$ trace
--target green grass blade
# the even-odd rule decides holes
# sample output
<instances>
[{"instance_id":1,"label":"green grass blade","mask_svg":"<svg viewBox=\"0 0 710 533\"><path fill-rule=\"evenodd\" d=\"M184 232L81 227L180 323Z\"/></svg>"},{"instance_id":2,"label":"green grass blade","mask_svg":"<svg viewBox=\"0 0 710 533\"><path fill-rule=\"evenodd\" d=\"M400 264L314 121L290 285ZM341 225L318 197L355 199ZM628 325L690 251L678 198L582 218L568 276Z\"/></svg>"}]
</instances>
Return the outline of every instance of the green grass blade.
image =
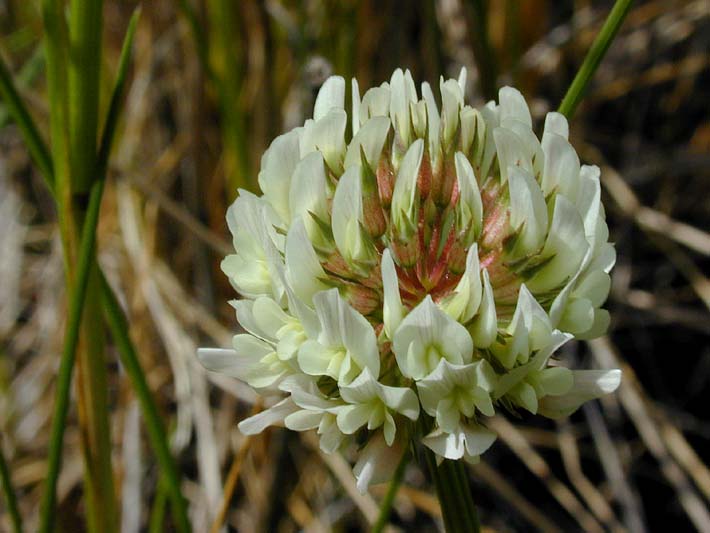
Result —
<instances>
[{"instance_id":1,"label":"green grass blade","mask_svg":"<svg viewBox=\"0 0 710 533\"><path fill-rule=\"evenodd\" d=\"M56 500L56 486L60 468L64 431L68 412L72 372L76 356L82 313L85 301L90 272L95 263L94 251L96 230L105 180L97 180L92 187L84 225L81 237L75 281L70 294L67 324L57 382L55 406L51 430L47 474L40 510L40 533L47 533L53 530Z\"/></svg>"},{"instance_id":2,"label":"green grass blade","mask_svg":"<svg viewBox=\"0 0 710 533\"><path fill-rule=\"evenodd\" d=\"M557 111L569 118L571 118L580 102L589 83L630 9L633 0L617 0L599 33L595 39L583 62Z\"/></svg>"},{"instance_id":3,"label":"green grass blade","mask_svg":"<svg viewBox=\"0 0 710 533\"><path fill-rule=\"evenodd\" d=\"M119 61L118 70L105 121L98 154L96 162L96 175L101 179L105 179L109 156L114 137L119 116L122 102L128 68L131 62L134 36L141 11L140 6L133 11L124 40Z\"/></svg>"},{"instance_id":4,"label":"green grass blade","mask_svg":"<svg viewBox=\"0 0 710 533\"><path fill-rule=\"evenodd\" d=\"M116 343L124 366L139 400L147 427L150 439L162 471L160 486L169 493L172 501L174 518L179 531L188 532L190 528L185 501L180 491L180 479L170 451L166 432L141 367L135 350L128 334L128 325L114 294L103 276L101 276L101 297L106 320ZM104 176L119 113L121 98L131 54L133 40L140 10L136 9L130 21L121 55L116 83L109 107L103 133L97 162L99 175Z\"/></svg>"},{"instance_id":5,"label":"green grass blade","mask_svg":"<svg viewBox=\"0 0 710 533\"><path fill-rule=\"evenodd\" d=\"M116 298L106 280L102 278L101 296L104 311L109 328L117 346L122 363L130 379L141 406L151 444L156 455L172 505L173 516L176 528L183 533L190 531L190 525L188 520L186 503L180 491L180 481L177 469L168 445L167 435L161 417L155 404L135 349L128 334L128 323Z\"/></svg>"},{"instance_id":6,"label":"green grass blade","mask_svg":"<svg viewBox=\"0 0 710 533\"><path fill-rule=\"evenodd\" d=\"M103 0L71 0L70 35L70 58L68 76L69 87L68 98L70 133L70 152L72 193L84 193L88 191L92 182L96 179L97 135L99 128L99 101L102 37L102 17Z\"/></svg>"},{"instance_id":7,"label":"green grass blade","mask_svg":"<svg viewBox=\"0 0 710 533\"><path fill-rule=\"evenodd\" d=\"M92 186L80 243L79 258L76 273L76 282L70 298L69 315L57 385L57 396L50 440L50 447L47 478L41 506L40 531L44 532L52 530L56 497L56 485L60 467L64 428L68 410L71 379L79 336L79 329L91 268L94 261L95 236L104 184L107 162L119 113L126 75L130 61L133 39L140 10L136 10L131 18L121 54L118 73L112 94L97 162L96 174L98 178Z\"/></svg>"},{"instance_id":8,"label":"green grass blade","mask_svg":"<svg viewBox=\"0 0 710 533\"><path fill-rule=\"evenodd\" d=\"M14 533L22 533L22 522L17 503L16 494L13 488L10 473L1 448L0 446L0 485L5 495L6 504L8 513L9 513Z\"/></svg>"},{"instance_id":9,"label":"green grass blade","mask_svg":"<svg viewBox=\"0 0 710 533\"><path fill-rule=\"evenodd\" d=\"M45 180L50 190L54 191L54 181L51 156L33 120L16 89L12 76L0 57L0 95L5 103L7 111L19 128L23 138L32 158Z\"/></svg>"},{"instance_id":10,"label":"green grass blade","mask_svg":"<svg viewBox=\"0 0 710 533\"><path fill-rule=\"evenodd\" d=\"M68 181L69 177L67 89L66 73L68 40L63 7L63 2L56 0L42 0L42 14L44 30L44 40L46 67L47 89L50 108L50 124L52 167L55 196L62 199L58 204L61 218L66 212L64 204L69 202L70 190Z\"/></svg>"}]
</instances>

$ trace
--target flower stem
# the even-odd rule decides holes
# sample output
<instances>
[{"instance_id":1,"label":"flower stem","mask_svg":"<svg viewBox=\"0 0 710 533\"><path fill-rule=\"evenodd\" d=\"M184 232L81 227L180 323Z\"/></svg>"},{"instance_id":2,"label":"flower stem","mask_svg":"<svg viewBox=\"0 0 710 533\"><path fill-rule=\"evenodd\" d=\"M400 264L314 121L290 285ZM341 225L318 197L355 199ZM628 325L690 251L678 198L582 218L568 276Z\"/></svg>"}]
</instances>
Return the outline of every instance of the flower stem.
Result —
<instances>
[{"instance_id":1,"label":"flower stem","mask_svg":"<svg viewBox=\"0 0 710 533\"><path fill-rule=\"evenodd\" d=\"M390 516L395 497L402 482L405 469L411 458L410 448L407 447L400 460L391 480L386 493L381 503L378 517L372 528L371 533L379 533L384 530Z\"/></svg>"},{"instance_id":2,"label":"flower stem","mask_svg":"<svg viewBox=\"0 0 710 533\"><path fill-rule=\"evenodd\" d=\"M587 86L616 35L631 7L632 0L616 0L615 4L587 54L582 64L559 107L558 111L569 119L574 113L583 96Z\"/></svg>"},{"instance_id":3,"label":"flower stem","mask_svg":"<svg viewBox=\"0 0 710 533\"><path fill-rule=\"evenodd\" d=\"M436 455L426 448L425 453L428 467L436 488L437 495L441 506L442 515L447 533L480 533L480 525L476 508L468 482L464 463L460 461L443 460L438 466L436 462Z\"/></svg>"}]
</instances>

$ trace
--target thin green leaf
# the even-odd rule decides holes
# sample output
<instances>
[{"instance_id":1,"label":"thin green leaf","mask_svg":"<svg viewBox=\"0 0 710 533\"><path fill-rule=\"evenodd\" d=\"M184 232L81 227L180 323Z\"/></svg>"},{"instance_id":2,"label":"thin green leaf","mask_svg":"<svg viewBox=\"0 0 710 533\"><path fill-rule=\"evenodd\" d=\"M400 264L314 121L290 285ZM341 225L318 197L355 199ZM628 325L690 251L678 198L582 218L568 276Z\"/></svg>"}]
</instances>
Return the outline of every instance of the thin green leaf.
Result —
<instances>
[{"instance_id":1,"label":"thin green leaf","mask_svg":"<svg viewBox=\"0 0 710 533\"><path fill-rule=\"evenodd\" d=\"M40 510L40 533L47 533L53 529L55 515L56 495L56 486L61 463L64 430L66 423L73 366L75 361L82 315L91 268L97 268L94 252L96 230L105 180L97 180L92 187L85 221L81 237L75 281L69 296L69 308L66 331L57 379L55 407L51 430L47 474Z\"/></svg>"},{"instance_id":2,"label":"thin green leaf","mask_svg":"<svg viewBox=\"0 0 710 533\"><path fill-rule=\"evenodd\" d=\"M127 72L131 61L134 36L141 10L140 6L133 11L124 40L119 61L118 70L106 117L96 163L96 175L101 179L105 178L109 156L115 133L123 97Z\"/></svg>"},{"instance_id":3,"label":"thin green leaf","mask_svg":"<svg viewBox=\"0 0 710 533\"><path fill-rule=\"evenodd\" d=\"M94 254L96 230L105 180L106 164L117 120L127 70L130 60L132 45L137 19L139 14L138 9L131 19L123 46L117 79L113 90L99 155L97 159L96 178L91 189L79 247L79 257L75 277L69 300L69 314L57 382L55 409L51 430L47 477L41 505L40 532L52 531L55 513L56 497L56 485L60 468L64 429L69 405L69 395L73 368L76 356L82 313L86 297L89 276L92 266L98 268Z\"/></svg>"},{"instance_id":4,"label":"thin green leaf","mask_svg":"<svg viewBox=\"0 0 710 533\"><path fill-rule=\"evenodd\" d=\"M47 88L50 107L50 124L53 182L55 195L68 199L70 192L68 181L69 172L67 86L66 72L68 41L66 24L62 2L58 0L42 0L42 14L44 30L44 40L46 67ZM57 206L62 209L61 205Z\"/></svg>"},{"instance_id":5,"label":"thin green leaf","mask_svg":"<svg viewBox=\"0 0 710 533\"><path fill-rule=\"evenodd\" d=\"M7 509L10 517L14 533L22 533L22 522L17 503L16 494L12 485L10 473L0 445L0 485L5 495Z\"/></svg>"},{"instance_id":6,"label":"thin green leaf","mask_svg":"<svg viewBox=\"0 0 710 533\"><path fill-rule=\"evenodd\" d=\"M72 194L88 192L92 182L96 180L97 134L99 127L99 101L103 18L102 14L103 0L72 0L69 23L70 39L70 47L68 77L68 95L70 159Z\"/></svg>"},{"instance_id":7,"label":"thin green leaf","mask_svg":"<svg viewBox=\"0 0 710 533\"><path fill-rule=\"evenodd\" d=\"M102 277L101 296L106 320L119 352L122 364L132 383L135 392L138 397L146 423L150 440L162 472L161 477L165 478L165 487L171 499L173 516L177 529L182 532L190 532L190 526L187 515L186 503L180 491L180 481L176 466L168 446L166 432L156 405L153 400L151 393L134 347L128 334L128 324L121 308L107 281Z\"/></svg>"},{"instance_id":8,"label":"thin green leaf","mask_svg":"<svg viewBox=\"0 0 710 533\"><path fill-rule=\"evenodd\" d=\"M0 93L9 114L20 129L23 138L32 158L46 181L50 190L54 191L54 181L51 156L33 120L16 89L12 76L0 57Z\"/></svg>"},{"instance_id":9,"label":"thin green leaf","mask_svg":"<svg viewBox=\"0 0 710 533\"><path fill-rule=\"evenodd\" d=\"M609 15L591 47L559 107L558 111L569 119L574 113L582 98L591 79L630 10L633 0L617 0Z\"/></svg>"}]
</instances>

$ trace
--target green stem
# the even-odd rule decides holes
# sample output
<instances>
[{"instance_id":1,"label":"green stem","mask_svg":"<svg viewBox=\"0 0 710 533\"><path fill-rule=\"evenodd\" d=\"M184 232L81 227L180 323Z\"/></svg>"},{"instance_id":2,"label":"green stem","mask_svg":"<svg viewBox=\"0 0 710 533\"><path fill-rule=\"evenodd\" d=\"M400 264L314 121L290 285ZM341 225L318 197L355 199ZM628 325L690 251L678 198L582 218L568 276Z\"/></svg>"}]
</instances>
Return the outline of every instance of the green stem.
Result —
<instances>
[{"instance_id":1,"label":"green stem","mask_svg":"<svg viewBox=\"0 0 710 533\"><path fill-rule=\"evenodd\" d=\"M167 497L167 483L163 475L159 477L153 504L150 514L148 533L162 533L166 530L165 525L165 509Z\"/></svg>"},{"instance_id":2,"label":"green stem","mask_svg":"<svg viewBox=\"0 0 710 533\"><path fill-rule=\"evenodd\" d=\"M19 127L24 138L31 156L36 163L42 175L46 177L53 175L51 158L37 129L27 110L23 104L14 84L10 73L0 57L0 95L5 103L8 112L14 121ZM54 185L50 180L47 185L53 190Z\"/></svg>"},{"instance_id":3,"label":"green stem","mask_svg":"<svg viewBox=\"0 0 710 533\"><path fill-rule=\"evenodd\" d=\"M58 378L54 420L50 445L48 472L42 506L41 518L42 522L41 531L50 531L53 524L56 493L56 482L59 470L64 427L68 407L70 383L78 336L74 326L69 327L74 321L70 303L68 332L65 337L63 355ZM169 491L163 487L162 492L170 492L174 507L181 516L175 519L181 531L190 531L185 502L180 492L177 471L169 451L167 436L159 429L161 421L156 419L154 406L146 385L139 394L145 422L155 428L148 431L154 448L163 452L156 452L161 469L172 481ZM110 148L115 131L120 103L130 58L133 38L139 13L137 8L129 24L120 59L118 73L104 127L97 163L96 175L104 179ZM27 136L38 131L22 101L18 97L15 108L25 112L12 114L13 120L26 122L27 127L20 128L28 147L34 141L40 150L30 154L39 168L43 167L37 155L50 153L40 137L31 139ZM136 389L141 388L139 382L146 382L140 366L125 362L135 357L135 350L130 344L130 340L126 336L125 341L130 346L125 350L124 365L132 368L141 375L130 373ZM84 228L85 236L90 229L96 225L92 223L95 203L93 194L90 198L88 213ZM54 176L51 166L44 175L51 193L55 195L53 188ZM86 273L81 263L78 267L77 280L83 283ZM47 0L44 7L51 13L52 0ZM80 285L75 288L76 297L69 300L77 303L80 295L76 292ZM109 288L102 278L102 292ZM115 297L111 294L106 299L115 301ZM12 79L8 77L7 81L12 87ZM83 237L81 243L89 243ZM113 331L117 337L121 333Z\"/></svg>"},{"instance_id":4,"label":"green stem","mask_svg":"<svg viewBox=\"0 0 710 533\"><path fill-rule=\"evenodd\" d=\"M371 533L379 533L383 531L388 521L393 505L395 497L402 482L406 467L412 457L408 446L402 455L391 480L387 491L380 505L379 513L377 519L372 528Z\"/></svg>"},{"instance_id":5,"label":"green stem","mask_svg":"<svg viewBox=\"0 0 710 533\"><path fill-rule=\"evenodd\" d=\"M47 478L42 500L40 530L44 532L52 530L56 501L56 485L61 463L61 455L64 429L68 410L71 379L79 338L80 325L92 268L99 272L94 255L96 230L105 180L107 162L117 123L132 48L132 44L139 13L137 9L131 18L122 49L116 81L113 89L96 164L96 179L93 183L82 231L75 282L70 296L69 315L57 383L57 395L51 433Z\"/></svg>"},{"instance_id":6,"label":"green stem","mask_svg":"<svg viewBox=\"0 0 710 533\"><path fill-rule=\"evenodd\" d=\"M585 90L623 22L631 7L633 0L617 0L609 14L602 28L593 43L559 107L558 111L569 119L574 113L584 94Z\"/></svg>"},{"instance_id":7,"label":"green stem","mask_svg":"<svg viewBox=\"0 0 710 533\"><path fill-rule=\"evenodd\" d=\"M442 516L447 533L480 533L480 525L476 509L468 483L464 461L443 460L440 465L436 465L436 455L426 448L425 453L426 461L435 486L438 498L441 506Z\"/></svg>"},{"instance_id":8,"label":"green stem","mask_svg":"<svg viewBox=\"0 0 710 533\"><path fill-rule=\"evenodd\" d=\"M105 317L110 330L118 349L121 361L137 395L147 427L150 440L162 472L161 477L165 479L166 489L172 501L173 518L179 531L186 532L190 530L187 512L186 503L180 491L180 481L177 469L168 446L168 441L162 419L154 402L137 354L128 334L128 324L121 308L106 279L102 277L101 282L101 296Z\"/></svg>"},{"instance_id":9,"label":"green stem","mask_svg":"<svg viewBox=\"0 0 710 533\"><path fill-rule=\"evenodd\" d=\"M69 393L79 337L82 314L91 270L95 263L94 249L96 229L104 184L104 180L97 180L92 187L85 222L82 233L75 282L71 288L67 324L57 381L55 407L50 436L50 445L46 481L40 509L40 533L46 533L52 530L55 516L56 494L56 485L60 468L63 437L69 403Z\"/></svg>"},{"instance_id":10,"label":"green stem","mask_svg":"<svg viewBox=\"0 0 710 533\"><path fill-rule=\"evenodd\" d=\"M488 101L496 98L497 80L496 62L490 42L488 33L487 14L487 6L485 0L470 0L468 3L470 27L469 32L476 64L478 70L480 87L483 95Z\"/></svg>"},{"instance_id":11,"label":"green stem","mask_svg":"<svg viewBox=\"0 0 710 533\"><path fill-rule=\"evenodd\" d=\"M7 509L9 513L14 533L22 533L22 520L19 511L15 492L13 488L12 482L9 470L4 457L1 447L0 448L0 487L2 488L5 495Z\"/></svg>"}]
</instances>

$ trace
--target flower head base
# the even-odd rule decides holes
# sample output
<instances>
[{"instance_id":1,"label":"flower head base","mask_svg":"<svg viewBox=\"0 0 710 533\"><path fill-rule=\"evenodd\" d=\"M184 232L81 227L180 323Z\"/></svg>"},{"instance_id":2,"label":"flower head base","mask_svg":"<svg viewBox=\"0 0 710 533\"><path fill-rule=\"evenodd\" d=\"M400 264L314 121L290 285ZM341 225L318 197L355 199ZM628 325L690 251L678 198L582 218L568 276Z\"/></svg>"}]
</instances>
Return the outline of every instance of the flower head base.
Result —
<instances>
[{"instance_id":1,"label":"flower head base","mask_svg":"<svg viewBox=\"0 0 710 533\"><path fill-rule=\"evenodd\" d=\"M200 350L204 366L240 378L256 388L280 392L285 396L277 405L239 424L243 433L255 433L279 421L294 430L318 429L324 451L333 451L354 434L368 442L355 469L361 490L374 478L375 463L391 456L391 449L416 433L410 425L423 417L431 429L421 442L442 457L475 461L496 439L484 423L500 406L556 417L569 415L585 401L613 391L620 382L620 371L572 371L550 360L554 351L571 338L592 338L605 332L610 317L601 307L606 298L615 257L600 201L599 168L582 165L569 142L567 119L556 113L547 114L541 140L533 132L530 112L518 90L501 88L498 102L476 109L464 104L465 70L457 80L440 80L440 107L428 83L422 84L420 100L409 72L395 71L390 81L361 95L354 79L352 85L352 110L349 117L344 108L345 82L340 76L328 79L317 96L313 119L276 139L264 155L259 179L261 198L243 191L226 215L237 252L223 260L222 268L244 299L235 303L238 320L247 332L234 337L233 350Z\"/></svg>"}]
</instances>

